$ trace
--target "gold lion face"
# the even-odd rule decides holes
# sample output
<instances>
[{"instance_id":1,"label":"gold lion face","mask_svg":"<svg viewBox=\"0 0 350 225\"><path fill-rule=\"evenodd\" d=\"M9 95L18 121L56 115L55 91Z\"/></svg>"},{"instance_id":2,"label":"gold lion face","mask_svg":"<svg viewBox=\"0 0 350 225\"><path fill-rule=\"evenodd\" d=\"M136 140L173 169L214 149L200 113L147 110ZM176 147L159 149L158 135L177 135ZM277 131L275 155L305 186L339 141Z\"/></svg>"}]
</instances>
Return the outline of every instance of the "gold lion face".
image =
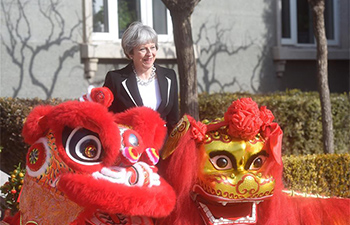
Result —
<instances>
[{"instance_id":1,"label":"gold lion face","mask_svg":"<svg viewBox=\"0 0 350 225\"><path fill-rule=\"evenodd\" d=\"M254 139L248 141L232 138L227 134L225 128L207 133L206 139L204 146L201 150L201 161L198 176L198 180L193 189L193 193L197 203L207 219L207 224L232 224L238 221L244 221L247 223L254 223L256 220L256 206L263 200L272 196L274 189L275 181L272 176L264 175L264 164L269 156L267 152L264 148L265 143L262 137L258 136Z\"/></svg>"}]
</instances>

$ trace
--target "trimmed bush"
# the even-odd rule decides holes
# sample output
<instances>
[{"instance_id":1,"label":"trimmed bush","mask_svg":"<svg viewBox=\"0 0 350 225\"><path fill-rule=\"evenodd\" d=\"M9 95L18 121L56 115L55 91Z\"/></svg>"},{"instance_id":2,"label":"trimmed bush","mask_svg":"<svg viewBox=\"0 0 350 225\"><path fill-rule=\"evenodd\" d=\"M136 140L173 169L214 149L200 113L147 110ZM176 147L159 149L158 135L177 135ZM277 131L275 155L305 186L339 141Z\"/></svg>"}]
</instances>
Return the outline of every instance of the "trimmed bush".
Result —
<instances>
[{"instance_id":1,"label":"trimmed bush","mask_svg":"<svg viewBox=\"0 0 350 225\"><path fill-rule=\"evenodd\" d=\"M7 98L0 97L0 110L1 116L0 120L1 140L0 146L2 147L0 154L0 164L1 168L4 172L9 173L13 170L14 165L18 165L18 162L25 166L25 157L29 146L23 142L23 138L21 134L22 129L25 119L31 110L36 106L42 104L46 104L55 105L63 102L63 100L57 99L45 100L41 100L37 98L33 99Z\"/></svg>"},{"instance_id":2,"label":"trimmed bush","mask_svg":"<svg viewBox=\"0 0 350 225\"><path fill-rule=\"evenodd\" d=\"M284 169L283 176L286 187L294 191L305 193L318 194L324 196L335 196L350 198L350 154L320 154L318 155L294 156L283 156Z\"/></svg>"}]
</instances>

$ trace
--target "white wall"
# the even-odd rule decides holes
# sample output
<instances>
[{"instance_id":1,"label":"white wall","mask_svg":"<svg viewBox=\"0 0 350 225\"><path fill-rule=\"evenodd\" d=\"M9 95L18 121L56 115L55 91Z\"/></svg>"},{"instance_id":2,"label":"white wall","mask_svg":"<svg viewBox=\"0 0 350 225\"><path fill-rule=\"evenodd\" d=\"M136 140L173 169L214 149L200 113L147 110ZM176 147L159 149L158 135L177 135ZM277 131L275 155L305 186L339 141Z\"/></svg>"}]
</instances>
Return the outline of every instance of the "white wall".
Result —
<instances>
[{"instance_id":1,"label":"white wall","mask_svg":"<svg viewBox=\"0 0 350 225\"><path fill-rule=\"evenodd\" d=\"M80 61L79 43L82 41L82 1L59 0L54 8L50 3L52 1L41 1L37 0L23 1L1 0L1 49L1 62L0 81L1 87L0 96L31 98L38 97L44 99L52 97L72 98L74 96L79 96L87 90L88 82L84 79L83 66ZM18 26L15 21L19 21Z\"/></svg>"},{"instance_id":2,"label":"white wall","mask_svg":"<svg viewBox=\"0 0 350 225\"><path fill-rule=\"evenodd\" d=\"M233 92L242 91L249 92L274 91L279 89L278 79L275 74L271 52L271 48L275 43L275 5L274 1L237 0L233 1L201 1L196 7L192 16L193 34L193 38L201 50L198 66L198 80L201 91L213 92L222 91ZM263 88L260 84L264 84Z\"/></svg>"}]
</instances>

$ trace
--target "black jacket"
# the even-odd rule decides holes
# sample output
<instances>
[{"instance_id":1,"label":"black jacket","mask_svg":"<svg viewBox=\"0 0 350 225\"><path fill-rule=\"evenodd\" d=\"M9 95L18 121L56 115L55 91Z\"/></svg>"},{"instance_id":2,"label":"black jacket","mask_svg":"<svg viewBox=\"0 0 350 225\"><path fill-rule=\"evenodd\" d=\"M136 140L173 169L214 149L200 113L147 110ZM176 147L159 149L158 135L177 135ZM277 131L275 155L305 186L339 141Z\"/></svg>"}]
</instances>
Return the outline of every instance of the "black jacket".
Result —
<instances>
[{"instance_id":1,"label":"black jacket","mask_svg":"<svg viewBox=\"0 0 350 225\"><path fill-rule=\"evenodd\" d=\"M108 109L116 113L125 111L127 109L137 106L144 106L139 92L135 75L132 68L132 62L125 67L119 70L109 71L106 76L105 81L103 86L108 87L112 92L114 96L114 100L112 104ZM161 102L157 110L163 120L167 122L168 133L170 132L179 120L178 97L178 88L176 75L174 70L162 67L156 64L155 63L157 77L159 85L161 98Z\"/></svg>"}]
</instances>

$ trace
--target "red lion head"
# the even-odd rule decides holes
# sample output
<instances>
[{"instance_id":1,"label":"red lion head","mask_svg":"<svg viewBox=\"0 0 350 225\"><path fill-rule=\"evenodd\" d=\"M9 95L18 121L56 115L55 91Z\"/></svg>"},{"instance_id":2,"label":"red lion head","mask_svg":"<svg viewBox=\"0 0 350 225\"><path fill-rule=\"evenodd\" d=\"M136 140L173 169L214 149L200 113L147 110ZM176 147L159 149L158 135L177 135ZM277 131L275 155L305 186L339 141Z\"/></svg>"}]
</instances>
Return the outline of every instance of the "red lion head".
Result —
<instances>
[{"instance_id":1,"label":"red lion head","mask_svg":"<svg viewBox=\"0 0 350 225\"><path fill-rule=\"evenodd\" d=\"M344 208L350 201L348 200L292 197L283 192L282 172L283 168L281 155L282 131L277 123L273 122L274 117L271 111L264 106L260 107L250 98L243 98L233 102L221 120L197 122L189 116L184 116L170 136L162 152L161 170L165 178L173 187L177 195L177 201L175 209L167 218L159 220L159 224L194 225L269 224L346 224L339 221L346 221L349 215Z\"/></svg>"},{"instance_id":2,"label":"red lion head","mask_svg":"<svg viewBox=\"0 0 350 225\"><path fill-rule=\"evenodd\" d=\"M156 165L159 159L158 153L163 144L166 133L165 123L155 111L145 107L134 108L123 113L115 114L109 112L107 108L112 101L113 96L107 88L94 88L89 94L82 97L83 102L75 101L68 101L55 106L38 106L29 115L24 125L23 134L25 141L31 145L26 158L26 174L20 200L20 211L17 217L23 224L30 221L39 224L135 224L153 224L152 218L163 217L169 214L175 205L175 195L173 189L158 175Z\"/></svg>"}]
</instances>

